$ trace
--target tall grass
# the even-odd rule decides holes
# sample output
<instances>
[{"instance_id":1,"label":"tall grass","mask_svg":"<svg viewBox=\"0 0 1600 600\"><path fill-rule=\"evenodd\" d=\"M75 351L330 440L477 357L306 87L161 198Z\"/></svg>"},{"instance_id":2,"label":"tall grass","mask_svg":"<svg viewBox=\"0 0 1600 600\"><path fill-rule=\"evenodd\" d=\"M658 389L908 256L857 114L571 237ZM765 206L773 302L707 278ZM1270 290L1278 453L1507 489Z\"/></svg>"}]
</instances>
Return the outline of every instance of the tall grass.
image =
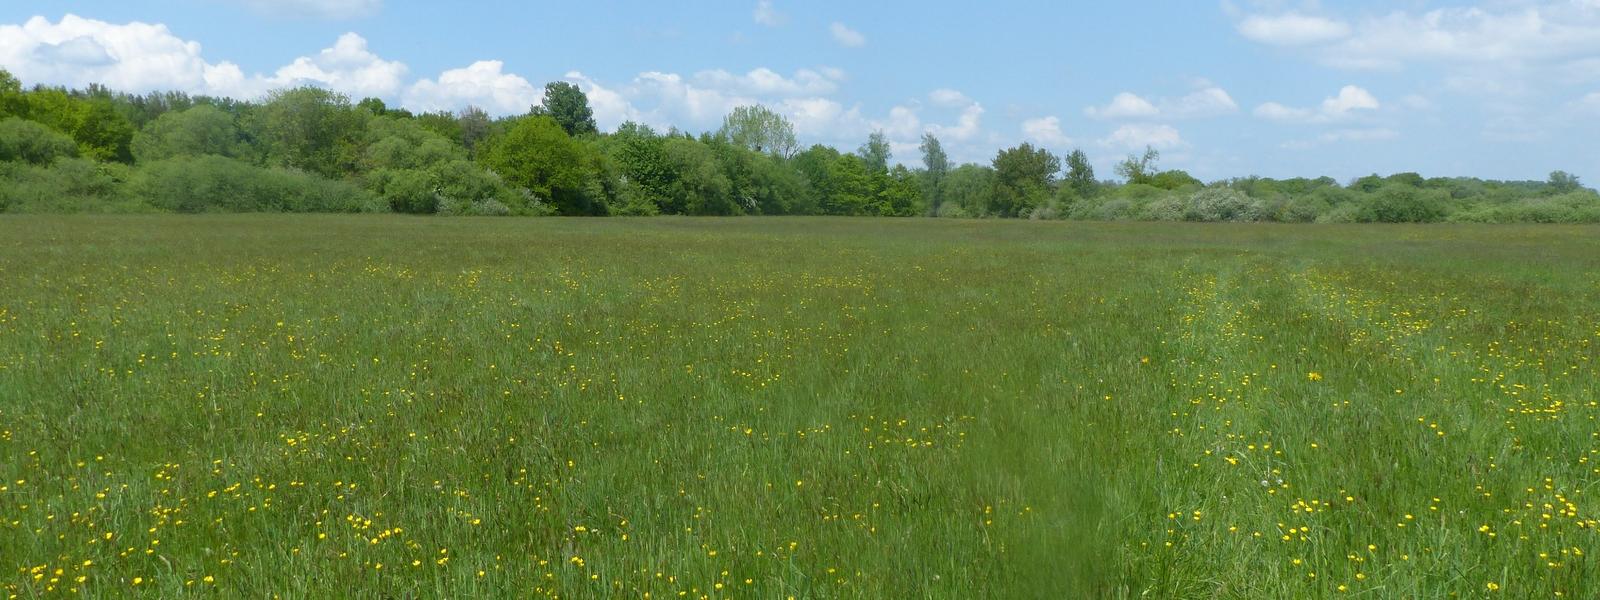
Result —
<instances>
[{"instance_id":1,"label":"tall grass","mask_svg":"<svg viewBox=\"0 0 1600 600\"><path fill-rule=\"evenodd\" d=\"M282 597L1020 598L1403 597L1583 597L1600 587L1592 487L1600 477L1595 354L1600 340L1600 231L1588 226L1292 226L786 219L436 220L366 216L131 216L0 218L0 592L22 598L63 595Z\"/></svg>"}]
</instances>

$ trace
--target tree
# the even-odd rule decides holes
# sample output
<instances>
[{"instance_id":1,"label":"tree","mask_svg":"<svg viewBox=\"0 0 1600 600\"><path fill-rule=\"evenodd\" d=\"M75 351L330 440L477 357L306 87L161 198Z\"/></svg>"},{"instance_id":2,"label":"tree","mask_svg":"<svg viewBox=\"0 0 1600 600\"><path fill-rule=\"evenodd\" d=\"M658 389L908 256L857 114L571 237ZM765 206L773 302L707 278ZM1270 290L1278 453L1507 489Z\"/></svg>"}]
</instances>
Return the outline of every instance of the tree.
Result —
<instances>
[{"instance_id":1,"label":"tree","mask_svg":"<svg viewBox=\"0 0 1600 600\"><path fill-rule=\"evenodd\" d=\"M1117 175L1124 177L1131 184L1149 184L1151 179L1156 173L1156 163L1160 157L1160 152L1148 146L1142 156L1129 155L1126 159L1117 165L1116 169Z\"/></svg>"},{"instance_id":2,"label":"tree","mask_svg":"<svg viewBox=\"0 0 1600 600\"><path fill-rule=\"evenodd\" d=\"M797 146L793 125L781 115L760 105L739 106L724 118L724 122L716 136L735 145L760 153L766 153L785 159L792 157Z\"/></svg>"},{"instance_id":3,"label":"tree","mask_svg":"<svg viewBox=\"0 0 1600 600\"><path fill-rule=\"evenodd\" d=\"M597 133L598 129L586 95L578 86L569 82L557 82L546 84L542 105L534 107L531 113L536 116L548 116L554 119L568 136L575 137Z\"/></svg>"},{"instance_id":4,"label":"tree","mask_svg":"<svg viewBox=\"0 0 1600 600\"><path fill-rule=\"evenodd\" d=\"M536 196L551 201L560 213L566 215L589 215L604 214L605 206L595 191L598 158L589 147L571 138L554 118L547 116L529 116L517 120L505 134L489 141L482 160L484 164L511 184L528 190Z\"/></svg>"},{"instance_id":5,"label":"tree","mask_svg":"<svg viewBox=\"0 0 1600 600\"><path fill-rule=\"evenodd\" d=\"M925 133L922 138L920 149L922 153L924 166L923 177L923 194L928 207L928 215L932 216L937 214L943 199L942 183L950 168L950 161L942 146L941 142L931 133Z\"/></svg>"},{"instance_id":6,"label":"tree","mask_svg":"<svg viewBox=\"0 0 1600 600\"><path fill-rule=\"evenodd\" d=\"M469 154L475 152L479 143L491 134L491 121L486 111L474 106L468 106L460 111L457 116L461 132L461 142Z\"/></svg>"},{"instance_id":7,"label":"tree","mask_svg":"<svg viewBox=\"0 0 1600 600\"><path fill-rule=\"evenodd\" d=\"M77 144L68 136L42 124L14 117L0 119L0 162L15 161L47 166L58 158L76 156L78 151Z\"/></svg>"},{"instance_id":8,"label":"tree","mask_svg":"<svg viewBox=\"0 0 1600 600\"><path fill-rule=\"evenodd\" d=\"M1095 194L1099 185L1092 166L1086 154L1078 149L1074 149L1065 159L1067 171L1064 183L1080 198L1089 198Z\"/></svg>"},{"instance_id":9,"label":"tree","mask_svg":"<svg viewBox=\"0 0 1600 600\"><path fill-rule=\"evenodd\" d=\"M132 146L133 155L141 162L145 162L180 156L214 155L232 157L239 157L239 133L232 116L213 106L200 105L183 111L165 113L150 123L134 138Z\"/></svg>"},{"instance_id":10,"label":"tree","mask_svg":"<svg viewBox=\"0 0 1600 600\"><path fill-rule=\"evenodd\" d=\"M1564 171L1558 170L1551 173L1548 178L1548 185L1557 193L1567 193L1581 190L1582 186L1579 177Z\"/></svg>"},{"instance_id":11,"label":"tree","mask_svg":"<svg viewBox=\"0 0 1600 600\"><path fill-rule=\"evenodd\" d=\"M1017 147L1000 151L993 162L995 171L994 192L991 199L990 212L1005 217L1025 216L1034 208L1045 204L1050 196L1057 174L1061 170L1060 160L1047 150L1025 143Z\"/></svg>"},{"instance_id":12,"label":"tree","mask_svg":"<svg viewBox=\"0 0 1600 600\"><path fill-rule=\"evenodd\" d=\"M858 149L858 154L862 159L870 172L877 173L887 173L889 169L888 163L892 157L891 147L884 132L880 131L871 132L866 143Z\"/></svg>"},{"instance_id":13,"label":"tree","mask_svg":"<svg viewBox=\"0 0 1600 600\"><path fill-rule=\"evenodd\" d=\"M369 114L352 109L347 96L315 87L303 87L272 92L265 103L252 113L246 127L247 131L263 142L268 163L312 172L337 179L355 170L355 163L359 154L359 142Z\"/></svg>"}]
</instances>

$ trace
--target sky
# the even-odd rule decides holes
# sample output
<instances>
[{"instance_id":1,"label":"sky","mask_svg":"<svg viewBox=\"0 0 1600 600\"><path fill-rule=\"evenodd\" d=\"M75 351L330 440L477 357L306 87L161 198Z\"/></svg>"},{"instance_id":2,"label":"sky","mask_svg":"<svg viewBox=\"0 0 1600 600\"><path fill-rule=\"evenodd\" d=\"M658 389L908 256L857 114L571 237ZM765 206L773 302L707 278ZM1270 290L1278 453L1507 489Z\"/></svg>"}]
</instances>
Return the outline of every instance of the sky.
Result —
<instances>
[{"instance_id":1,"label":"sky","mask_svg":"<svg viewBox=\"0 0 1600 600\"><path fill-rule=\"evenodd\" d=\"M1150 146L1162 152L1161 167L1183 169L1206 181L1247 175L1352 177L1410 171L1431 175L1540 180L1557 168L1600 180L1600 0L1369 1L1167 0L1132 2L1029 0L948 1L714 0L691 2L592 0L581 2L366 0L10 0L0 4L0 65L26 83L79 87L96 82L124 91L174 90L255 100L272 89L311 84L420 111L478 106L496 115L520 114L539 101L545 83L562 79L583 87L604 130L629 120L696 132L714 130L735 106L759 103L789 116L802 141L855 150L873 130L888 135L898 161L916 165L921 134L936 134L956 161L988 163L998 149L1028 142L1062 154L1082 148L1105 177L1120 158Z\"/></svg>"}]
</instances>

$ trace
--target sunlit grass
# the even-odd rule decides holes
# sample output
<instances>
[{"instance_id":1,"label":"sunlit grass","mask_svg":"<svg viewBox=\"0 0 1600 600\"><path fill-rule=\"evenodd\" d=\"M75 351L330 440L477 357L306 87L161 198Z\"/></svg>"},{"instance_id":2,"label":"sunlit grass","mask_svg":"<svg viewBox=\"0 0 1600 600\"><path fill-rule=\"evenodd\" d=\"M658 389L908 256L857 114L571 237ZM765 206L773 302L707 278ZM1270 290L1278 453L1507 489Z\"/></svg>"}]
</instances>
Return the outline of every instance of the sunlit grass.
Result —
<instances>
[{"instance_id":1,"label":"sunlit grass","mask_svg":"<svg viewBox=\"0 0 1600 600\"><path fill-rule=\"evenodd\" d=\"M236 216L232 217L0 218L0 594L21 598L72 595L767 598L1036 597L1585 597L1599 587L1593 487L1599 480L1600 229L1571 227L1305 227L795 219L510 220Z\"/></svg>"}]
</instances>

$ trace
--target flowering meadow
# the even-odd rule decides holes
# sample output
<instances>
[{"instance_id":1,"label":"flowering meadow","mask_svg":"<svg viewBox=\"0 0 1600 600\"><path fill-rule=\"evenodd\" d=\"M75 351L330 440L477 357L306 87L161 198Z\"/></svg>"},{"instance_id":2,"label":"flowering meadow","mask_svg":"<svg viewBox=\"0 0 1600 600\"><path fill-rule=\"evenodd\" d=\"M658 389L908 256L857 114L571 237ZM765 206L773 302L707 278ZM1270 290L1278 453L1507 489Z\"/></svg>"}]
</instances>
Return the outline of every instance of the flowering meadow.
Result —
<instances>
[{"instance_id":1,"label":"flowering meadow","mask_svg":"<svg viewBox=\"0 0 1600 600\"><path fill-rule=\"evenodd\" d=\"M299 598L355 597L698 598L1593 598L1600 590L1600 229L1580 226L1290 226L776 218L605 220L236 215L0 218L0 597Z\"/></svg>"}]
</instances>

